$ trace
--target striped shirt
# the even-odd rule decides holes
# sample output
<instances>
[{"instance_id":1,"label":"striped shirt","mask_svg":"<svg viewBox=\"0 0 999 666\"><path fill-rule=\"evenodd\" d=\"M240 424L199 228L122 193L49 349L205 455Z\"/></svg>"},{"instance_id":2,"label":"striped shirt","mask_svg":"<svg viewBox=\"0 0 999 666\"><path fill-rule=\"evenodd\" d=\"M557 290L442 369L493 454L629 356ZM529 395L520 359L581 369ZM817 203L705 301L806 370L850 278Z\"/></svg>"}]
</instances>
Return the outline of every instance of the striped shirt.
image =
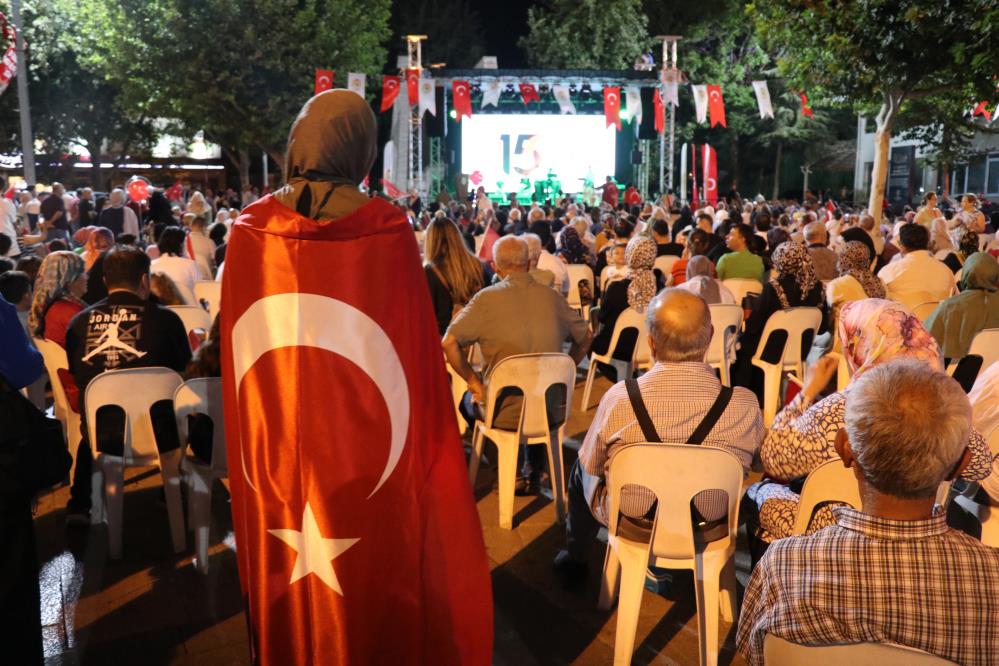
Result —
<instances>
[{"instance_id":1,"label":"striped shirt","mask_svg":"<svg viewBox=\"0 0 999 666\"><path fill-rule=\"evenodd\" d=\"M834 510L839 523L808 536L785 538L772 544L753 574L745 594L737 639L738 648L752 666L763 665L763 642L767 632L801 645L893 643L916 648L967 666L999 663L999 551L947 526L944 510L938 508L932 518L915 521L888 520L843 507Z\"/></svg>"},{"instance_id":2,"label":"striped shirt","mask_svg":"<svg viewBox=\"0 0 999 666\"><path fill-rule=\"evenodd\" d=\"M714 403L722 387L710 366L700 362L667 363L657 362L638 382L644 403L659 436L666 443L685 443ZM580 464L587 474L602 478L616 447L646 441L629 400L624 382L618 382L603 396L579 453ZM735 454L747 473L764 435L761 413L755 395L748 389L736 387L728 405L702 445L719 447ZM625 486L622 490L621 511L627 516L638 518L644 516L654 504L655 496L651 491L641 486ZM709 491L695 497L695 505L705 519L712 521L725 516L727 507L725 495L722 491ZM606 490L600 483L591 502L591 509L598 520L606 524Z\"/></svg>"}]
</instances>

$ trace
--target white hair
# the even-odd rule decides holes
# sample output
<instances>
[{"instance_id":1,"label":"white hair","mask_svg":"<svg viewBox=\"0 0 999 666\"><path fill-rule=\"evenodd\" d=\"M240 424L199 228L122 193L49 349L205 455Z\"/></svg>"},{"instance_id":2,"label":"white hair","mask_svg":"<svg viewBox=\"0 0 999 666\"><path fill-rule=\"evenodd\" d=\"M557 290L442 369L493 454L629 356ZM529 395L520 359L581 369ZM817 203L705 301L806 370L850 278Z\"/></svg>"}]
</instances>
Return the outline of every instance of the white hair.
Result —
<instances>
[{"instance_id":1,"label":"white hair","mask_svg":"<svg viewBox=\"0 0 999 666\"><path fill-rule=\"evenodd\" d=\"M533 266L540 257L543 249L541 240L538 235L531 233L525 233L519 237L527 243L529 255L529 260Z\"/></svg>"},{"instance_id":2,"label":"white hair","mask_svg":"<svg viewBox=\"0 0 999 666\"><path fill-rule=\"evenodd\" d=\"M530 262L528 248L528 244L520 238L515 236L504 236L497 240L493 246L493 251L494 261L498 269L504 271L514 268L519 268L528 269Z\"/></svg>"},{"instance_id":3,"label":"white hair","mask_svg":"<svg viewBox=\"0 0 999 666\"><path fill-rule=\"evenodd\" d=\"M818 222L813 222L806 225L803 231L804 237L806 241L820 243L825 242L827 233L825 225Z\"/></svg>"},{"instance_id":4,"label":"white hair","mask_svg":"<svg viewBox=\"0 0 999 666\"><path fill-rule=\"evenodd\" d=\"M851 449L866 481L878 491L895 497L922 499L934 496L940 483L951 474L968 445L972 414L967 396L955 380L917 360L901 359L871 368L851 384L846 402L845 425Z\"/></svg>"}]
</instances>

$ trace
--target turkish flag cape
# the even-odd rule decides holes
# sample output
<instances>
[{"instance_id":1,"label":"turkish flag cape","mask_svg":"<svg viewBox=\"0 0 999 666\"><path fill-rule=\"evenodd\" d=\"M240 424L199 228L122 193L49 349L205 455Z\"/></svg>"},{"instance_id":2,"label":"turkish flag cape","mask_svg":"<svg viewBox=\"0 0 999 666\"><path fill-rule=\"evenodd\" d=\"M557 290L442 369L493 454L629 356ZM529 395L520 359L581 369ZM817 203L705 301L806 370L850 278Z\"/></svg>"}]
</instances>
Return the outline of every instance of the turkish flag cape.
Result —
<instances>
[{"instance_id":1,"label":"turkish flag cape","mask_svg":"<svg viewBox=\"0 0 999 666\"><path fill-rule=\"evenodd\" d=\"M621 129L620 112L620 87L606 87L603 89L604 99L604 109L606 126L615 125L618 131Z\"/></svg>"},{"instance_id":2,"label":"turkish flag cape","mask_svg":"<svg viewBox=\"0 0 999 666\"><path fill-rule=\"evenodd\" d=\"M702 161L703 179L702 177L703 192L703 196L706 202L712 206L716 206L718 199L717 172L716 152L709 144L703 144Z\"/></svg>"},{"instance_id":3,"label":"turkish flag cape","mask_svg":"<svg viewBox=\"0 0 999 666\"><path fill-rule=\"evenodd\" d=\"M387 75L383 77L383 85L382 100L380 109L383 113L391 108L397 99L399 92L400 80L400 76L391 76Z\"/></svg>"},{"instance_id":4,"label":"turkish flag cape","mask_svg":"<svg viewBox=\"0 0 999 666\"><path fill-rule=\"evenodd\" d=\"M239 574L250 626L253 661L259 664L489 664L492 657L492 607L489 569L455 418L438 336L415 237L403 214L378 198L343 218L321 222L305 218L267 195L246 208L232 229L221 304L222 360L226 434Z\"/></svg>"},{"instance_id":5,"label":"turkish flag cape","mask_svg":"<svg viewBox=\"0 0 999 666\"><path fill-rule=\"evenodd\" d=\"M419 101L420 70L415 68L410 68L405 70L407 86L408 101L411 106L416 105Z\"/></svg>"},{"instance_id":6,"label":"turkish flag cape","mask_svg":"<svg viewBox=\"0 0 999 666\"><path fill-rule=\"evenodd\" d=\"M719 85L708 85L707 89L709 104L709 108L710 126L713 127L719 124L724 127L727 127L726 122L724 104L721 89Z\"/></svg>"},{"instance_id":7,"label":"turkish flag cape","mask_svg":"<svg viewBox=\"0 0 999 666\"><path fill-rule=\"evenodd\" d=\"M467 81L454 80L452 84L453 101L456 114L456 121L459 122L463 116L472 117L472 110L470 96L470 87Z\"/></svg>"},{"instance_id":8,"label":"turkish flag cape","mask_svg":"<svg viewBox=\"0 0 999 666\"><path fill-rule=\"evenodd\" d=\"M327 90L332 89L333 85L334 70L326 69L315 69L314 94L318 94Z\"/></svg>"},{"instance_id":9,"label":"turkish flag cape","mask_svg":"<svg viewBox=\"0 0 999 666\"><path fill-rule=\"evenodd\" d=\"M655 123L655 130L660 134L664 133L665 125L665 109L660 90L656 89L653 92L654 117Z\"/></svg>"}]
</instances>

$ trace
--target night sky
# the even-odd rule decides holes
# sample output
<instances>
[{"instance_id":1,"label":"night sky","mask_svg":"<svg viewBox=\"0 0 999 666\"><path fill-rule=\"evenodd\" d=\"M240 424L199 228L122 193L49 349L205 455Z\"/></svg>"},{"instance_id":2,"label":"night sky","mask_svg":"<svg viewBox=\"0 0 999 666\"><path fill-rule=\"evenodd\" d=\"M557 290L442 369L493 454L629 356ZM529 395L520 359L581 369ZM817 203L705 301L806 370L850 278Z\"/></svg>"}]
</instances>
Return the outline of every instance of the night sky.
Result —
<instances>
[{"instance_id":1,"label":"night sky","mask_svg":"<svg viewBox=\"0 0 999 666\"><path fill-rule=\"evenodd\" d=\"M486 39L486 54L497 56L500 68L510 69L526 67L524 55L516 43L519 38L527 32L526 25L527 9L535 3L531 0L476 0L471 3L479 13Z\"/></svg>"}]
</instances>

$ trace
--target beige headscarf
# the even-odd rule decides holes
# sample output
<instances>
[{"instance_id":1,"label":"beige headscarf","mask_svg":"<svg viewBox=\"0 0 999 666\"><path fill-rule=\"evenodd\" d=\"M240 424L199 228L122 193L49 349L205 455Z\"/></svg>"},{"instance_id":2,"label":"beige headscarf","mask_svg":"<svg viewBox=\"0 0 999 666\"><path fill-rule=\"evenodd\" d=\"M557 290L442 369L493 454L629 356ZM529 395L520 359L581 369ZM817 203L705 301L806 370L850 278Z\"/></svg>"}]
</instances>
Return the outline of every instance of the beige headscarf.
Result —
<instances>
[{"instance_id":1,"label":"beige headscarf","mask_svg":"<svg viewBox=\"0 0 999 666\"><path fill-rule=\"evenodd\" d=\"M344 216L368 200L355 189L369 172L375 160L377 130L374 116L367 102L355 93L345 89L336 89L323 92L306 102L292 126L288 141L285 172L287 184L275 193L277 200L304 216L313 219L329 219Z\"/></svg>"}]
</instances>

